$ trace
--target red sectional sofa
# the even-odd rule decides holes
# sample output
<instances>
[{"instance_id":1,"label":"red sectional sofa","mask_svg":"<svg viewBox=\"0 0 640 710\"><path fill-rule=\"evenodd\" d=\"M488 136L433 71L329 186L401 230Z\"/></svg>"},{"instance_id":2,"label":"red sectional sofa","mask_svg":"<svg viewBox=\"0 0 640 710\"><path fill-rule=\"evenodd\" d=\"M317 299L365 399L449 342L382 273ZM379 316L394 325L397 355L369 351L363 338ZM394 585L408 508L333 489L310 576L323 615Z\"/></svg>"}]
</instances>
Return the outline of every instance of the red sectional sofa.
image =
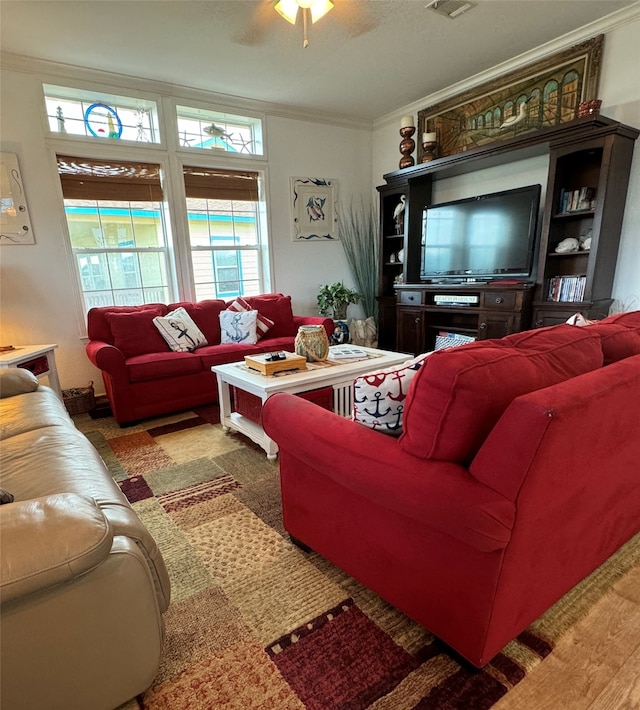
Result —
<instances>
[{"instance_id":1,"label":"red sectional sofa","mask_svg":"<svg viewBox=\"0 0 640 710\"><path fill-rule=\"evenodd\" d=\"M427 357L408 388L401 436L395 439L284 393L271 397L263 407L263 426L279 447L284 526L293 538L321 554L421 624L479 668L485 665L542 613L640 530L640 311L608 318L588 327L561 325L437 352Z\"/></svg>"},{"instance_id":2,"label":"red sectional sofa","mask_svg":"<svg viewBox=\"0 0 640 710\"><path fill-rule=\"evenodd\" d=\"M101 370L106 392L115 419L122 424L166 413L217 402L217 378L210 370L211 366L242 360L244 355L283 350L292 351L299 325L322 324L331 336L334 326L332 319L293 315L290 297L278 293L244 298L251 307L273 322L273 326L255 345L221 344L220 312L231 304L220 299L169 304L148 304L140 306L92 308L88 314L88 342L86 352L91 362ZM171 350L153 323L154 316L163 316L179 307L183 307L204 335L208 344L192 352L175 352Z\"/></svg>"}]
</instances>

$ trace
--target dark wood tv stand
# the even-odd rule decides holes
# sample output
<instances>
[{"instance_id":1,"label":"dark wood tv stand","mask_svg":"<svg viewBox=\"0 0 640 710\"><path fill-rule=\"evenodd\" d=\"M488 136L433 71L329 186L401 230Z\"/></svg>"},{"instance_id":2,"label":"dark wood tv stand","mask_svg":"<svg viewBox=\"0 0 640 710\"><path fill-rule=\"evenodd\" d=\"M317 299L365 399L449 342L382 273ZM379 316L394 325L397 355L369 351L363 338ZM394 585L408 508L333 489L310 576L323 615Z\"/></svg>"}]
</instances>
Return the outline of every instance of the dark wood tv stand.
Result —
<instances>
[{"instance_id":1,"label":"dark wood tv stand","mask_svg":"<svg viewBox=\"0 0 640 710\"><path fill-rule=\"evenodd\" d=\"M478 340L497 338L522 330L530 320L534 283L475 283L454 284L413 284L396 286L397 296L397 351L415 354L435 349L436 336L441 333L451 333L470 336Z\"/></svg>"},{"instance_id":2,"label":"dark wood tv stand","mask_svg":"<svg viewBox=\"0 0 640 710\"><path fill-rule=\"evenodd\" d=\"M385 349L420 353L432 349L435 331L458 332L480 338L500 337L511 332L560 323L578 311L589 318L601 318L607 315L612 299L612 289L634 144L640 131L603 116L591 116L531 132L384 175L385 184L378 187L380 202L380 234L378 302L378 346ZM434 181L543 155L549 158L546 193L542 198L542 219L537 251L539 256L531 275L531 284L455 284L422 284L420 276L423 208L431 203ZM478 294L478 303L458 307L434 302L435 295L460 291ZM567 194L579 194L583 188L590 188L596 199L585 209L566 208L565 202ZM567 238L583 243L588 237L590 246L568 253L558 253L558 245ZM405 200L404 219L397 223L393 215L402 195Z\"/></svg>"}]
</instances>

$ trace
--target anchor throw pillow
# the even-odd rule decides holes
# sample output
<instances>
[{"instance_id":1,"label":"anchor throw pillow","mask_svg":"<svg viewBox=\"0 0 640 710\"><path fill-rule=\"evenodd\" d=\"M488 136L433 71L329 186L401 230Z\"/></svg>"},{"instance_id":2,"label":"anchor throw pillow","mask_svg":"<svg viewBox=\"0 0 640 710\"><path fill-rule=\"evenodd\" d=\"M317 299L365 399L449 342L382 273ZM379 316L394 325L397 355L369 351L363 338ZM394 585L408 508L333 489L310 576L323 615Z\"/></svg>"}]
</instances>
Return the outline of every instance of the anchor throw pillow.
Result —
<instances>
[{"instance_id":1,"label":"anchor throw pillow","mask_svg":"<svg viewBox=\"0 0 640 710\"><path fill-rule=\"evenodd\" d=\"M258 312L255 310L250 311L236 312L228 310L222 310L219 315L221 328L221 343L226 344L255 344L257 341L256 326Z\"/></svg>"},{"instance_id":2,"label":"anchor throw pillow","mask_svg":"<svg viewBox=\"0 0 640 710\"><path fill-rule=\"evenodd\" d=\"M398 437L402 432L402 418L406 396L413 378L422 365L424 361L431 353L425 353L400 365L393 366L379 371L359 376L354 380L353 389L353 405L352 420L379 432Z\"/></svg>"},{"instance_id":3,"label":"anchor throw pillow","mask_svg":"<svg viewBox=\"0 0 640 710\"><path fill-rule=\"evenodd\" d=\"M256 333L258 340L265 336L270 329L274 326L274 321L260 314L260 312L256 310ZM243 297L238 297L228 306L227 310L238 312L246 312L254 310L250 304Z\"/></svg>"},{"instance_id":4,"label":"anchor throw pillow","mask_svg":"<svg viewBox=\"0 0 640 710\"><path fill-rule=\"evenodd\" d=\"M161 317L159 315L152 320L154 324L172 351L179 352L193 352L198 348L208 345L206 338L184 308L180 307Z\"/></svg>"}]
</instances>

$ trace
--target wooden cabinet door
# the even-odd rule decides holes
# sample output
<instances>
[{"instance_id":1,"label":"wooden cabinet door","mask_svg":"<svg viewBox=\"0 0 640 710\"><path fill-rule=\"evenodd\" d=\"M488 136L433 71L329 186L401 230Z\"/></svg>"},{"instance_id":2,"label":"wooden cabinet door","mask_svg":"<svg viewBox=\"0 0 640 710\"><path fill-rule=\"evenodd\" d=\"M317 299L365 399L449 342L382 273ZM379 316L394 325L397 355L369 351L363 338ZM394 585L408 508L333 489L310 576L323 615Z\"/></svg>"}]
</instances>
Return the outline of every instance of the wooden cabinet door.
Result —
<instances>
[{"instance_id":1,"label":"wooden cabinet door","mask_svg":"<svg viewBox=\"0 0 640 710\"><path fill-rule=\"evenodd\" d=\"M499 338L514 332L515 316L514 312L486 311L480 311L478 329L477 339L481 340Z\"/></svg>"},{"instance_id":2,"label":"wooden cabinet door","mask_svg":"<svg viewBox=\"0 0 640 710\"><path fill-rule=\"evenodd\" d=\"M408 308L400 307L397 311L397 348L398 352L404 352L416 355L424 351L424 314L422 310L417 308Z\"/></svg>"}]
</instances>

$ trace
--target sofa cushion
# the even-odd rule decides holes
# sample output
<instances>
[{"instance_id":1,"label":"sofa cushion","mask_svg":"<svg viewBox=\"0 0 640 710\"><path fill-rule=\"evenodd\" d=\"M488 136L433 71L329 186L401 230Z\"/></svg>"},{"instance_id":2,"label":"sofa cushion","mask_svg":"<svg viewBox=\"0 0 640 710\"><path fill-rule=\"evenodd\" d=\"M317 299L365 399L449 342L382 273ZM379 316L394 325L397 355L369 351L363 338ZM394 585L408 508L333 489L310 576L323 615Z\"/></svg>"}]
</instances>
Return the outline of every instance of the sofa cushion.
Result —
<instances>
[{"instance_id":1,"label":"sofa cushion","mask_svg":"<svg viewBox=\"0 0 640 710\"><path fill-rule=\"evenodd\" d=\"M603 359L599 336L583 327L577 335L572 325L565 328L573 329L573 337L567 340L565 332L559 332L557 342L547 334L551 344L547 348L501 347L461 347L435 353L427 359L416 375L406 403L404 417L404 432L399 442L404 450L418 457L464 463L470 462L486 437L509 404L517 396L546 387L602 366ZM556 330L561 331L565 326L559 326Z\"/></svg>"},{"instance_id":2,"label":"sofa cushion","mask_svg":"<svg viewBox=\"0 0 640 710\"><path fill-rule=\"evenodd\" d=\"M579 312L567 322L579 327L588 327L590 331L598 334L601 339L605 366L617 361L640 353L640 320L635 313L627 313L609 317L600 321L586 319Z\"/></svg>"},{"instance_id":3,"label":"sofa cushion","mask_svg":"<svg viewBox=\"0 0 640 710\"><path fill-rule=\"evenodd\" d=\"M221 344L255 344L257 340L256 328L257 314L256 310L241 312L226 310L220 313L221 339Z\"/></svg>"},{"instance_id":4,"label":"sofa cushion","mask_svg":"<svg viewBox=\"0 0 640 710\"><path fill-rule=\"evenodd\" d=\"M9 368L0 370L0 398L4 398L35 391L39 385L38 378L31 372L23 368Z\"/></svg>"},{"instance_id":5,"label":"sofa cushion","mask_svg":"<svg viewBox=\"0 0 640 710\"><path fill-rule=\"evenodd\" d=\"M158 379L168 377L176 377L196 373L202 371L202 362L199 356L200 349L197 353L176 352L150 353L130 358L127 362L127 367L130 382L138 382Z\"/></svg>"},{"instance_id":6,"label":"sofa cushion","mask_svg":"<svg viewBox=\"0 0 640 710\"><path fill-rule=\"evenodd\" d=\"M267 294L265 295L246 297L246 301L263 316L271 320L274 324L269 331L269 336L274 338L288 336L295 336L297 331L294 320L290 296L285 296L281 294Z\"/></svg>"},{"instance_id":7,"label":"sofa cushion","mask_svg":"<svg viewBox=\"0 0 640 710\"><path fill-rule=\"evenodd\" d=\"M258 340L264 337L273 326L275 322L267 318L258 311L256 319L256 332ZM255 309L242 297L238 297L228 306L228 310L239 312L247 312Z\"/></svg>"},{"instance_id":8,"label":"sofa cushion","mask_svg":"<svg viewBox=\"0 0 640 710\"><path fill-rule=\"evenodd\" d=\"M636 328L640 328L640 310L636 311L626 312L612 315L598 322L600 323L614 323L628 327Z\"/></svg>"},{"instance_id":9,"label":"sofa cushion","mask_svg":"<svg viewBox=\"0 0 640 710\"><path fill-rule=\"evenodd\" d=\"M166 352L168 347L155 326L153 321L155 317L163 315L166 311L159 308L149 308L128 312L110 312L105 315L113 335L113 344L128 358L152 352Z\"/></svg>"},{"instance_id":10,"label":"sofa cushion","mask_svg":"<svg viewBox=\"0 0 640 710\"><path fill-rule=\"evenodd\" d=\"M607 365L640 353L640 327L638 330L615 323L607 323L601 322L588 326L588 331L597 333L600 336L604 359L604 364Z\"/></svg>"},{"instance_id":11,"label":"sofa cushion","mask_svg":"<svg viewBox=\"0 0 640 710\"><path fill-rule=\"evenodd\" d=\"M226 308L226 304L224 300L220 299L209 299L196 302L180 302L169 305L169 309L173 310L180 307L184 308L202 332L209 346L219 344L221 340L221 336L219 316L220 312Z\"/></svg>"},{"instance_id":12,"label":"sofa cushion","mask_svg":"<svg viewBox=\"0 0 640 710\"><path fill-rule=\"evenodd\" d=\"M399 436L402 432L402 421L405 402L410 385L423 362L430 352L409 360L403 364L390 367L356 377L353 383L353 403L352 420L379 432L395 436Z\"/></svg>"},{"instance_id":13,"label":"sofa cushion","mask_svg":"<svg viewBox=\"0 0 640 710\"><path fill-rule=\"evenodd\" d=\"M153 319L154 324L165 341L171 350L175 352L194 352L197 348L207 345L207 340L203 334L187 312L183 307L179 307L169 312L166 316L158 316Z\"/></svg>"},{"instance_id":14,"label":"sofa cushion","mask_svg":"<svg viewBox=\"0 0 640 710\"><path fill-rule=\"evenodd\" d=\"M90 340L95 340L114 344L114 337L107 316L112 313L124 313L139 312L143 310L159 310L161 315L166 314L169 309L165 304L154 303L135 306L118 306L98 307L90 309L87 315L87 333Z\"/></svg>"},{"instance_id":15,"label":"sofa cushion","mask_svg":"<svg viewBox=\"0 0 640 710\"><path fill-rule=\"evenodd\" d=\"M208 370L213 366L230 363L244 363L244 355L253 355L263 352L262 348L258 345L234 344L222 344L215 346L207 346L198 350L197 355L201 358L203 369Z\"/></svg>"}]
</instances>

